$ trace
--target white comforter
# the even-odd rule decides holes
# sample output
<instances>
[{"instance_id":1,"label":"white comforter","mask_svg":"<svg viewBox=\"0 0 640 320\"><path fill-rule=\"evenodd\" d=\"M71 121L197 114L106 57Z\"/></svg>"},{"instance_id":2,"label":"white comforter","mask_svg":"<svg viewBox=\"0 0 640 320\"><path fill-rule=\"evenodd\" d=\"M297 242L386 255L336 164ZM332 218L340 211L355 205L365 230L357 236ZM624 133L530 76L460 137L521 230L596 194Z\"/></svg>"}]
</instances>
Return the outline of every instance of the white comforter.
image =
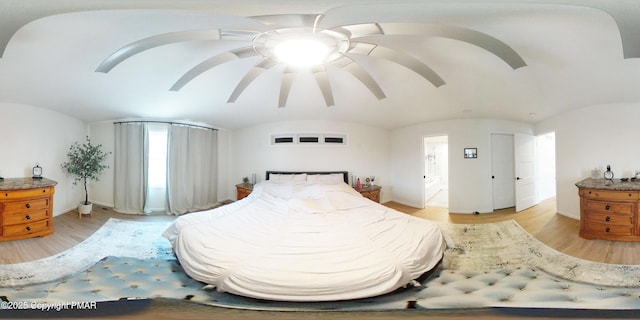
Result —
<instances>
[{"instance_id":1,"label":"white comforter","mask_svg":"<svg viewBox=\"0 0 640 320\"><path fill-rule=\"evenodd\" d=\"M404 214L366 199L346 184L320 184L278 183L266 181L257 184L249 196L232 204L212 210L180 216L163 234L169 239L185 272L194 279L213 285L217 290L254 298L291 301L324 301L363 298L387 293L404 286L435 266L442 257L447 245L442 232L436 224Z\"/></svg>"}]
</instances>

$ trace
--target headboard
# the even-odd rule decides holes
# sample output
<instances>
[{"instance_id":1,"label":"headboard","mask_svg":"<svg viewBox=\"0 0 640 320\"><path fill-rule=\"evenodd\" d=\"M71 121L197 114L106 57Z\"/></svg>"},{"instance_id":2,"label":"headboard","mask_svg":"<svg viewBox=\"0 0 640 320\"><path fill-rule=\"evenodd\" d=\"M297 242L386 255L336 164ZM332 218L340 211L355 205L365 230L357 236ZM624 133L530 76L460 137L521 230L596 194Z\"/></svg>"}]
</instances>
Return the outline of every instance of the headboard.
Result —
<instances>
[{"instance_id":1,"label":"headboard","mask_svg":"<svg viewBox=\"0 0 640 320\"><path fill-rule=\"evenodd\" d=\"M341 174L343 175L343 179L346 184L349 184L349 176L348 171L266 171L266 175L264 179L269 180L270 174L297 174L318 175L337 174Z\"/></svg>"}]
</instances>

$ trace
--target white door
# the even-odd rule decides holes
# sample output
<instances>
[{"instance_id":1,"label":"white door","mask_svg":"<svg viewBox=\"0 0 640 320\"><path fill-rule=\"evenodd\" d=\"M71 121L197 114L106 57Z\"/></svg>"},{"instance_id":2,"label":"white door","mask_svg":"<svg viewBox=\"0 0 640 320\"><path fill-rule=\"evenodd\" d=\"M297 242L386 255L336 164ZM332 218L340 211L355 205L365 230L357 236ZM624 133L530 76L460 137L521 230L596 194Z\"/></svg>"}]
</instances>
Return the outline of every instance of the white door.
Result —
<instances>
[{"instance_id":1,"label":"white door","mask_svg":"<svg viewBox=\"0 0 640 320\"><path fill-rule=\"evenodd\" d=\"M519 212L537 204L536 187L536 143L535 136L524 134L516 133L514 137L515 159L515 170L516 178L515 182L516 206L516 212Z\"/></svg>"},{"instance_id":2,"label":"white door","mask_svg":"<svg viewBox=\"0 0 640 320\"><path fill-rule=\"evenodd\" d=\"M491 134L491 143L492 155L491 159L492 165L492 179L493 207L494 210L513 207L515 206L515 179L514 156L514 136L509 134Z\"/></svg>"}]
</instances>

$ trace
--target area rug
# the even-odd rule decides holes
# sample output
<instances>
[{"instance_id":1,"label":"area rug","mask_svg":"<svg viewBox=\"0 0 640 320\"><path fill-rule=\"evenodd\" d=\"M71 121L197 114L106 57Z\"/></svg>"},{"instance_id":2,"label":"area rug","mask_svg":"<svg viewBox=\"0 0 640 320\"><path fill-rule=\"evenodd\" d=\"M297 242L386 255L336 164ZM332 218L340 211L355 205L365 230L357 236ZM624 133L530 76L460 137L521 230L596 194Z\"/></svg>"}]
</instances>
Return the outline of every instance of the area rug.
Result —
<instances>
[{"instance_id":1,"label":"area rug","mask_svg":"<svg viewBox=\"0 0 640 320\"><path fill-rule=\"evenodd\" d=\"M64 252L44 259L28 262L14 264L0 265L0 287L22 286L52 281L74 275L87 269L102 259L109 256L128 257L143 259L175 259L169 241L161 236L162 232L167 228L170 222L138 222L111 218L99 229L92 235L79 244Z\"/></svg>"},{"instance_id":2,"label":"area rug","mask_svg":"<svg viewBox=\"0 0 640 320\"><path fill-rule=\"evenodd\" d=\"M631 310L640 309L640 286L605 285L606 280L619 284L621 276L599 275L598 284L588 281L582 281L580 277L597 276L599 271L628 272L627 276L637 277L632 270L638 266L605 265L572 258L545 246L527 233L514 222L476 225L443 225L443 229L456 244L446 251L443 261L428 277L389 294L363 299L327 302L282 302L253 299L220 292L187 276L167 246L147 246L140 257L106 257L85 270L60 280L30 285L0 288L0 308L7 301L28 301L38 305L63 305L71 301L84 301L93 302L166 298L183 300L220 307L254 310L287 311L370 311L484 308L491 307ZM148 232L159 235L165 226ZM151 242L160 240L155 236L150 236ZM553 273L563 271L562 276Z\"/></svg>"},{"instance_id":3,"label":"area rug","mask_svg":"<svg viewBox=\"0 0 640 320\"><path fill-rule=\"evenodd\" d=\"M598 285L629 287L640 287L640 265L630 265L608 264L589 261L570 256L549 247L535 238L527 232L513 220L501 222L484 224L441 224L441 228L454 239L455 246L447 252L444 268L450 270L493 270L517 266L528 266L541 269L550 274L568 280Z\"/></svg>"}]
</instances>

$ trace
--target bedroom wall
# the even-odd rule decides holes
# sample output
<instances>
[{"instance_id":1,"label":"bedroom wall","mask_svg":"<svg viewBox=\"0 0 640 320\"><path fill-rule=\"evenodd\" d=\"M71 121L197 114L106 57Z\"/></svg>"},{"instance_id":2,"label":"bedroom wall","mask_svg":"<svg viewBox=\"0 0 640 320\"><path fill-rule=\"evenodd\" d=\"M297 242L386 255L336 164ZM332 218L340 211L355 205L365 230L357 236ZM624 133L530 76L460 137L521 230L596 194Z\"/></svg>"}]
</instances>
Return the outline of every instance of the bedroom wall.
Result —
<instances>
[{"instance_id":1,"label":"bedroom wall","mask_svg":"<svg viewBox=\"0 0 640 320\"><path fill-rule=\"evenodd\" d=\"M4 138L0 140L0 176L7 178L24 177L32 177L32 168L37 162L43 169L43 176L58 182L55 189L53 213L56 216L76 208L82 197L82 192L72 184L72 180L62 171L60 165L67 159L66 155L69 147L74 141L82 141L87 133L85 123L77 119L43 108L26 105L0 102L0 136Z\"/></svg>"},{"instance_id":2,"label":"bedroom wall","mask_svg":"<svg viewBox=\"0 0 640 320\"><path fill-rule=\"evenodd\" d=\"M397 202L414 207L420 208L424 206L422 193L424 181L423 137L441 135L448 135L449 148L449 210L456 213L492 212L493 208L491 173L491 133L520 133L533 134L533 129L531 125L517 122L487 119L458 119L425 123L398 129L392 131L390 139L391 145L391 169L392 199ZM463 150L466 147L478 148L478 159L463 159Z\"/></svg>"},{"instance_id":3,"label":"bedroom wall","mask_svg":"<svg viewBox=\"0 0 640 320\"><path fill-rule=\"evenodd\" d=\"M242 182L242 178L255 173L259 181L264 180L266 170L293 170L312 171L347 170L352 175L363 177L373 175L377 178L375 183L382 186L381 197L381 202L390 201L389 150L389 130L352 123L333 121L320 121L310 120L306 121L283 122L263 124L233 131L231 138L231 163L229 191L235 193L235 184ZM309 145L271 145L270 141L271 135L281 133L339 133L347 135L348 142L345 146Z\"/></svg>"},{"instance_id":4,"label":"bedroom wall","mask_svg":"<svg viewBox=\"0 0 640 320\"><path fill-rule=\"evenodd\" d=\"M229 168L229 131L221 129L218 132L218 140L219 153L218 164L219 169L218 178L218 198L220 201L228 199L235 198L235 193L229 194L229 180L228 176ZM92 201L97 204L110 207L114 206L114 174L113 155L111 155L107 162L108 168L98 183L92 182L89 191ZM94 122L88 125L88 131L93 143L103 145L104 151L113 152L114 148L115 128L113 121Z\"/></svg>"},{"instance_id":5,"label":"bedroom wall","mask_svg":"<svg viewBox=\"0 0 640 320\"><path fill-rule=\"evenodd\" d=\"M557 208L559 213L578 220L580 215L578 190L574 183L591 176L591 170L597 167L604 170L607 164L611 165L616 177L630 177L636 170L640 170L640 107L639 103L633 104L613 104L585 107L561 114L536 125L536 132L542 133L555 131L556 146Z\"/></svg>"}]
</instances>

